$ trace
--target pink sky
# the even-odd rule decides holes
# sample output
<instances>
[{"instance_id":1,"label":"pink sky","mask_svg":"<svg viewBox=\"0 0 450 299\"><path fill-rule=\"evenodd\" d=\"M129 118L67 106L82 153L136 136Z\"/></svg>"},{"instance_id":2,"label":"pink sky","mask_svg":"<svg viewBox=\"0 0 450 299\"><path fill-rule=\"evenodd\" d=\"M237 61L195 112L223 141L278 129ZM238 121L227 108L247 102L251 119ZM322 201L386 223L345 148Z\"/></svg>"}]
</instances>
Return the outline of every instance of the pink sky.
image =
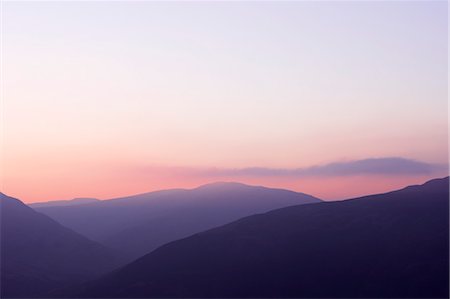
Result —
<instances>
[{"instance_id":1,"label":"pink sky","mask_svg":"<svg viewBox=\"0 0 450 299\"><path fill-rule=\"evenodd\" d=\"M348 2L140 2L29 2L3 3L1 186L3 192L28 202L64 199L82 196L108 198L173 187L192 187L215 181L235 181L297 190L328 199L337 199L370 193L386 191L447 174L440 166L448 164L447 45L447 3L414 1ZM294 174L289 171L336 163L390 157L402 158L413 164L419 162L430 167L425 171L412 165L411 171L395 172L397 163L375 174L370 169L324 175ZM198 170L214 168L220 169L245 169L251 167L288 170L282 175L244 174L238 173L216 175Z\"/></svg>"},{"instance_id":2,"label":"pink sky","mask_svg":"<svg viewBox=\"0 0 450 299\"><path fill-rule=\"evenodd\" d=\"M107 199L158 190L176 188L194 188L204 184L219 181L236 181L252 185L261 185L276 188L284 188L310 194L326 200L335 200L394 190L413 184L421 184L430 179L447 175L447 171L443 169L435 169L431 173L381 174L327 175L311 176L283 176L234 175L218 174L210 175L196 169L186 168L181 169L170 167L151 167L147 169L134 169L130 168L114 169L103 166L90 168L89 164L81 163L63 168L57 168L48 164L44 161L38 168L43 170L37 175L22 175L18 178L3 178L3 185L9 187L4 192L10 195L20 198L26 202L34 202L63 199L70 199L76 197L93 197L101 199ZM16 183L20 181L20 187ZM22 189L22 185L27 187Z\"/></svg>"}]
</instances>

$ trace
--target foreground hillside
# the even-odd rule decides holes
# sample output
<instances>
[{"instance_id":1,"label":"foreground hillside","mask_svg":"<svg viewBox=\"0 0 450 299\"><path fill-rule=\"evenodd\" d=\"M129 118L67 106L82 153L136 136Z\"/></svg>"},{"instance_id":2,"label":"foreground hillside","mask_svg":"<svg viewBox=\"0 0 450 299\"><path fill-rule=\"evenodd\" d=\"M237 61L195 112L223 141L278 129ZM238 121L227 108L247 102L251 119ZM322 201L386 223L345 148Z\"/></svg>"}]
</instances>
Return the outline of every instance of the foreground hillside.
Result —
<instances>
[{"instance_id":1,"label":"foreground hillside","mask_svg":"<svg viewBox=\"0 0 450 299\"><path fill-rule=\"evenodd\" d=\"M190 190L178 189L161 191L73 206L38 207L36 210L51 217L60 223L108 247L124 253L132 260L150 252L163 244L215 227L231 222L243 217L283 207L307 203L320 202L320 200L312 196L286 190L252 186L236 183L214 183Z\"/></svg>"},{"instance_id":2,"label":"foreground hillside","mask_svg":"<svg viewBox=\"0 0 450 299\"><path fill-rule=\"evenodd\" d=\"M420 186L412 186L398 191L339 202L331 202L289 207L250 217L165 245L121 269L83 286L72 295L84 297L318 297L360 297L364 298L385 297L448 297L449 241L448 209L449 178L430 181Z\"/></svg>"},{"instance_id":3,"label":"foreground hillside","mask_svg":"<svg viewBox=\"0 0 450 299\"><path fill-rule=\"evenodd\" d=\"M55 289L90 279L113 269L117 264L117 260L108 249L62 226L48 217L36 212L18 200L0 193L1 231L1 287L1 298L18 297L46 297Z\"/></svg>"}]
</instances>

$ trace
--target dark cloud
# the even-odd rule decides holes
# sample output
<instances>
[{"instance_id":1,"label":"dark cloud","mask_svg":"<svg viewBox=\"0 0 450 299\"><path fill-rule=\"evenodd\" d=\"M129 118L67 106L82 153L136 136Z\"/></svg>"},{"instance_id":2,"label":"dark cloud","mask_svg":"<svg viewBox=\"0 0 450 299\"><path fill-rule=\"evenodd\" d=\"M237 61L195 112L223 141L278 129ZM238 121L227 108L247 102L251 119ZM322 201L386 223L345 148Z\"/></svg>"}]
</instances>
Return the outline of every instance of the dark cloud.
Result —
<instances>
[{"instance_id":1,"label":"dark cloud","mask_svg":"<svg viewBox=\"0 0 450 299\"><path fill-rule=\"evenodd\" d=\"M441 171L448 171L448 165L434 164L398 157L388 157L386 158L371 158L367 159L333 163L303 168L270 168L260 167L238 168L234 169L230 168L214 168L199 170L201 169L193 170L192 174L214 176L291 176L295 177L312 176L340 176L363 175L415 175L430 174Z\"/></svg>"}]
</instances>

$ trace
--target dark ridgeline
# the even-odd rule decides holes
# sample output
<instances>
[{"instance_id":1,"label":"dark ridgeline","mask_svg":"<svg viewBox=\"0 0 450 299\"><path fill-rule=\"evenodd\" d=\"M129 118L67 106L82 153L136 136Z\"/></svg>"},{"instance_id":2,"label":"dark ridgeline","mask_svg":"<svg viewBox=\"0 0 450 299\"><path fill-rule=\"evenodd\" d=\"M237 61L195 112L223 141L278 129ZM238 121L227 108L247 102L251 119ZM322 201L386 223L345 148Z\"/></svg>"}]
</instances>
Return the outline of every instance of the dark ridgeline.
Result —
<instances>
[{"instance_id":1,"label":"dark ridgeline","mask_svg":"<svg viewBox=\"0 0 450 299\"><path fill-rule=\"evenodd\" d=\"M117 260L108 249L62 226L50 218L35 211L18 200L0 193L1 233L1 281L0 298L19 297L47 297L52 290L88 280L112 270L117 264Z\"/></svg>"},{"instance_id":2,"label":"dark ridgeline","mask_svg":"<svg viewBox=\"0 0 450 299\"><path fill-rule=\"evenodd\" d=\"M338 202L328 202L283 208L263 214L247 217L237 221L163 246L123 268L82 286L74 295L85 297L245 297L358 297L362 298L399 297L448 297L449 261L449 178L431 180L422 186L412 186L398 191Z\"/></svg>"},{"instance_id":3,"label":"dark ridgeline","mask_svg":"<svg viewBox=\"0 0 450 299\"><path fill-rule=\"evenodd\" d=\"M91 198L73 198L75 199L67 200L58 200L54 201L42 202L28 204L28 206L36 209L37 208L45 207L64 206L71 206L91 203L99 201L99 199Z\"/></svg>"},{"instance_id":4,"label":"dark ridgeline","mask_svg":"<svg viewBox=\"0 0 450 299\"><path fill-rule=\"evenodd\" d=\"M286 190L252 186L236 183L214 183L190 190L179 189L160 191L127 197L74 206L41 207L35 209L51 217L60 223L90 238L127 255L129 262L149 252L166 243L231 222L243 217L283 207L307 203L321 202L317 198L304 194Z\"/></svg>"}]
</instances>

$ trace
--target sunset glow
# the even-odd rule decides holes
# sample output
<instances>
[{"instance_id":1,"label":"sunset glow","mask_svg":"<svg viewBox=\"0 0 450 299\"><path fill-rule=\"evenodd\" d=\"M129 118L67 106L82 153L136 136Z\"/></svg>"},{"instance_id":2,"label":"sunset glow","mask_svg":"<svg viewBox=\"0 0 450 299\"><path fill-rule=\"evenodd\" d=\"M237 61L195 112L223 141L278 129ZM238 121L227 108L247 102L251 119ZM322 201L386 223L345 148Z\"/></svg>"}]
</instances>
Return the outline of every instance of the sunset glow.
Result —
<instances>
[{"instance_id":1,"label":"sunset glow","mask_svg":"<svg viewBox=\"0 0 450 299\"><path fill-rule=\"evenodd\" d=\"M442 1L248 2L143 2L139 1L125 2L18 2L8 1L3 4L3 96L2 100L1 191L29 202L86 197L105 199L169 188L192 188L215 181L237 181L249 184L291 189L329 200L387 191L447 175L448 153L447 56L447 3ZM382 170L362 168L352 162L378 159L387 163ZM329 168L341 162L346 171ZM399 167L407 167L408 172L398 172Z\"/></svg>"}]
</instances>

